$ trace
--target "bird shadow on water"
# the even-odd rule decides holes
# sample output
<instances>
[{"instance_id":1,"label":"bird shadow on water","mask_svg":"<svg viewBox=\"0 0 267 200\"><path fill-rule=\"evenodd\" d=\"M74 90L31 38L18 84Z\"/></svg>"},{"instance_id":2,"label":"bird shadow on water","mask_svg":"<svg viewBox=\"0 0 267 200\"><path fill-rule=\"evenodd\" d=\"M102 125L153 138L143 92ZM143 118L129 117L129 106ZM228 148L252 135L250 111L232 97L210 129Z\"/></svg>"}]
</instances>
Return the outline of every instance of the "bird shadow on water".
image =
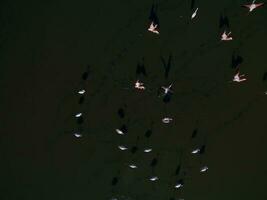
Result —
<instances>
[{"instance_id":1,"label":"bird shadow on water","mask_svg":"<svg viewBox=\"0 0 267 200\"><path fill-rule=\"evenodd\" d=\"M165 60L163 57L161 57L161 61L164 67L165 72L164 75L165 79L168 79L169 74L171 67L172 58L172 54L170 54L168 60L167 64Z\"/></svg>"},{"instance_id":2,"label":"bird shadow on water","mask_svg":"<svg viewBox=\"0 0 267 200\"><path fill-rule=\"evenodd\" d=\"M172 94L170 93L168 94L166 94L163 98L163 102L165 103L169 103L171 100Z\"/></svg>"},{"instance_id":3,"label":"bird shadow on water","mask_svg":"<svg viewBox=\"0 0 267 200\"><path fill-rule=\"evenodd\" d=\"M239 65L243 63L243 58L239 55L238 55L234 52L233 51L232 57L231 68L236 69Z\"/></svg>"},{"instance_id":4,"label":"bird shadow on water","mask_svg":"<svg viewBox=\"0 0 267 200\"><path fill-rule=\"evenodd\" d=\"M228 28L229 30L230 26L228 17L221 13L220 15L219 22L219 28Z\"/></svg>"},{"instance_id":5,"label":"bird shadow on water","mask_svg":"<svg viewBox=\"0 0 267 200\"><path fill-rule=\"evenodd\" d=\"M157 9L158 7L154 2L151 7L149 18L149 20L154 22L154 23L158 25L158 28L160 24L159 23L159 19L157 13Z\"/></svg>"},{"instance_id":6,"label":"bird shadow on water","mask_svg":"<svg viewBox=\"0 0 267 200\"><path fill-rule=\"evenodd\" d=\"M137 77L141 75L145 76L146 77L147 77L147 73L144 65L144 57L143 57L141 62L138 62L136 69L136 75Z\"/></svg>"},{"instance_id":7,"label":"bird shadow on water","mask_svg":"<svg viewBox=\"0 0 267 200\"><path fill-rule=\"evenodd\" d=\"M127 133L128 131L128 129L126 125L124 123L120 128L120 129L123 133Z\"/></svg>"},{"instance_id":8,"label":"bird shadow on water","mask_svg":"<svg viewBox=\"0 0 267 200\"><path fill-rule=\"evenodd\" d=\"M79 98L79 102L78 102L80 105L84 103L85 97L83 96Z\"/></svg>"},{"instance_id":9,"label":"bird shadow on water","mask_svg":"<svg viewBox=\"0 0 267 200\"><path fill-rule=\"evenodd\" d=\"M191 0L191 7L190 5L191 10L193 10L195 6L195 0Z\"/></svg>"},{"instance_id":10,"label":"bird shadow on water","mask_svg":"<svg viewBox=\"0 0 267 200\"><path fill-rule=\"evenodd\" d=\"M195 128L192 133L191 137L192 139L196 137L198 132L198 130L199 129Z\"/></svg>"},{"instance_id":11,"label":"bird shadow on water","mask_svg":"<svg viewBox=\"0 0 267 200\"><path fill-rule=\"evenodd\" d=\"M83 125L84 119L81 115L81 117L77 118L77 124L81 125L82 123Z\"/></svg>"},{"instance_id":12,"label":"bird shadow on water","mask_svg":"<svg viewBox=\"0 0 267 200\"><path fill-rule=\"evenodd\" d=\"M125 112L123 108L119 108L117 112L117 113L120 118L124 118L125 116Z\"/></svg>"},{"instance_id":13,"label":"bird shadow on water","mask_svg":"<svg viewBox=\"0 0 267 200\"><path fill-rule=\"evenodd\" d=\"M85 80L83 81L87 80L91 71L90 68L90 67L88 64L86 71L83 73L81 78L83 79L81 80Z\"/></svg>"}]
</instances>

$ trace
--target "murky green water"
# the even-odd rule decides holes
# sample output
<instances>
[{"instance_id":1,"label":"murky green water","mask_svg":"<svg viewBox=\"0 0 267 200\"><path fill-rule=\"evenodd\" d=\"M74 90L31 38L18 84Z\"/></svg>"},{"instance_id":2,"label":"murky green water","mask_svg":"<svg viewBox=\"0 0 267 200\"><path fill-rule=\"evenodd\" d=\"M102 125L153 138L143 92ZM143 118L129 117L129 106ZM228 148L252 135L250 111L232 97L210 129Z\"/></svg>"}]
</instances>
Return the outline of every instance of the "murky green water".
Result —
<instances>
[{"instance_id":1,"label":"murky green water","mask_svg":"<svg viewBox=\"0 0 267 200\"><path fill-rule=\"evenodd\" d=\"M246 1L195 1L195 7L200 8L194 21L189 20L192 13L190 1L157 1L160 26L160 36L147 32L152 1L116 1L48 1L40 3L36 1L5 1L1 3L0 32L0 99L1 127L0 148L1 184L0 199L6 200L57 199L67 200L90 199L100 200L112 198L138 200L189 199L193 200L222 199L234 200L239 199L266 199L265 184L267 164L266 154L267 148L266 126L267 96L263 94L267 89L267 82L262 80L267 68L265 63L266 51L266 7L259 8L248 15L246 9L240 6ZM235 72L231 65L233 54L241 56L244 60L240 66L240 72L246 74L248 81L240 84L229 83ZM220 42L220 34L224 31L219 26L219 18L223 14L228 17L231 31L234 40L229 42ZM172 83L174 93L169 103L165 103L157 95L158 88ZM137 77L144 82L147 90L139 93L132 88ZM190 153L195 146L206 144L205 154L193 157ZM169 77L165 79L162 58L166 63L170 55L172 57ZM136 66L143 61L148 77L136 76ZM116 147L121 144L139 149L134 154L129 151L122 152ZM128 129L127 135L121 136L114 131L125 123ZM185 184L181 190L174 190L174 183L180 178L184 178ZM78 89L86 89L84 102L79 105ZM78 112L83 112L84 123L77 124L74 116ZM166 116L170 116L175 119L170 125L162 124L161 119ZM199 168L206 164L210 167L206 174L199 174ZM83 138L74 138L73 133L78 130L82 130ZM152 175L158 175L159 181L152 183L147 180ZM88 78L85 82L81 76L89 67L90 71ZM126 116L121 119L116 112L123 107ZM139 167L135 170L130 169L127 165L133 161ZM152 147L153 151L147 154L143 153L145 147ZM150 165L153 158L157 159L157 165L152 169ZM174 171L181 164L180 175L176 176ZM151 130L152 134L148 139L145 135L147 130ZM119 181L112 187L112 181L115 176ZM194 129L198 130L196 137L191 139Z\"/></svg>"}]
</instances>

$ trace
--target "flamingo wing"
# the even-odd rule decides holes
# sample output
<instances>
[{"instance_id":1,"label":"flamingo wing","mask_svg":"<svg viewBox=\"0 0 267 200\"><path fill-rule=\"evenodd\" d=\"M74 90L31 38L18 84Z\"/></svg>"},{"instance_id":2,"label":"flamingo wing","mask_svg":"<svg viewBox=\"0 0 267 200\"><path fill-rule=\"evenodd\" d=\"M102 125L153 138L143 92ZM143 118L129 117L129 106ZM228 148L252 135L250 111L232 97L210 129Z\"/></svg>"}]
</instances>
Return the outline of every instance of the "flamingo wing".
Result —
<instances>
[{"instance_id":1,"label":"flamingo wing","mask_svg":"<svg viewBox=\"0 0 267 200\"><path fill-rule=\"evenodd\" d=\"M259 4L255 4L256 8L264 5L264 3L257 3Z\"/></svg>"},{"instance_id":2,"label":"flamingo wing","mask_svg":"<svg viewBox=\"0 0 267 200\"><path fill-rule=\"evenodd\" d=\"M251 5L245 4L247 5L243 5L241 6L249 9L250 9Z\"/></svg>"}]
</instances>

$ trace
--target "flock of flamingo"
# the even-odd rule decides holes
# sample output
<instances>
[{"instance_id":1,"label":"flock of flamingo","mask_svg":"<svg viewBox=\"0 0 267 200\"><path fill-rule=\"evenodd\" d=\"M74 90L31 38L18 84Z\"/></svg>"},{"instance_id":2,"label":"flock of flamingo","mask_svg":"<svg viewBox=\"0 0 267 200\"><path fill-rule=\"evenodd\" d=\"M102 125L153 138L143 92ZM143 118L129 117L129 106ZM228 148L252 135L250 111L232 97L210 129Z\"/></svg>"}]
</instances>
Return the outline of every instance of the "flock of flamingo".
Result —
<instances>
[{"instance_id":1,"label":"flock of flamingo","mask_svg":"<svg viewBox=\"0 0 267 200\"><path fill-rule=\"evenodd\" d=\"M166 97L171 96L173 92L171 88L173 84L169 84L171 85L161 87L162 91L160 97ZM159 30L159 26L156 21L152 21L149 27L147 30L152 33L159 35L160 34ZM255 3L255 0L251 4L243 5L243 7L247 8L249 13L260 7L264 5L264 3ZM239 69L230 82L242 82L247 80L244 74L240 74ZM145 84L139 80L136 80L133 88L141 92L146 90ZM231 35L231 32L227 32L226 29L222 34L220 40L223 41L230 41L234 39ZM190 154L203 154L205 150L205 144L199 147L192 150ZM115 129L117 134L123 136L127 135L127 128L123 126L123 127ZM184 183L184 179L180 178L172 188L178 189L183 187ZM162 123L167 124L171 123L173 120L173 118L169 117L162 118ZM129 146L120 144L117 148L121 151L125 151L129 150ZM148 180L154 182L161 180L157 175L154 175L150 177L149 176ZM128 167L136 171L139 167L136 163L131 162ZM203 165L199 170L200 173L205 173L209 169L207 165ZM191 16L191 20L195 19L200 8L196 8ZM144 149L143 148L143 152L147 154L153 151L152 147L148 147ZM78 95L84 95L86 91L82 89L78 91ZM82 133L77 132L73 135L78 138L82 137ZM79 119L82 117L82 112L75 114L75 117ZM117 182L117 178L114 178L112 182L114 186ZM155 166L158 160L153 159L154 164ZM118 198L112 198L112 200L118 200ZM151 166L153 165L151 162ZM170 198L173 199L175 198Z\"/></svg>"}]
</instances>

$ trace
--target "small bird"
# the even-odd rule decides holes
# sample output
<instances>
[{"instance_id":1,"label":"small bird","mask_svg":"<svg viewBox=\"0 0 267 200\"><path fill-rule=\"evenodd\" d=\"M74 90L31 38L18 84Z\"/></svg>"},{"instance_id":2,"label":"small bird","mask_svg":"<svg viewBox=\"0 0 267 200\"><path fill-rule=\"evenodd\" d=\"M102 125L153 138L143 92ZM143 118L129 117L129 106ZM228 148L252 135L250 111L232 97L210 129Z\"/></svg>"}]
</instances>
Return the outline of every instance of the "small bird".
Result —
<instances>
[{"instance_id":1,"label":"small bird","mask_svg":"<svg viewBox=\"0 0 267 200\"><path fill-rule=\"evenodd\" d=\"M196 8L196 9L193 13L191 17L191 19L195 18L195 17L197 14L198 8Z\"/></svg>"},{"instance_id":2,"label":"small bird","mask_svg":"<svg viewBox=\"0 0 267 200\"><path fill-rule=\"evenodd\" d=\"M196 148L198 149L195 149L190 153L195 154L196 154L200 152L200 148Z\"/></svg>"},{"instance_id":3,"label":"small bird","mask_svg":"<svg viewBox=\"0 0 267 200\"><path fill-rule=\"evenodd\" d=\"M242 75L241 76L239 70L234 76L233 80L231 81L236 82L240 82L248 80L245 78L241 78L245 76L244 74Z\"/></svg>"},{"instance_id":4,"label":"small bird","mask_svg":"<svg viewBox=\"0 0 267 200\"><path fill-rule=\"evenodd\" d=\"M178 180L178 181L175 186L175 188L178 188L176 189L183 187L184 183L183 179L182 179Z\"/></svg>"},{"instance_id":5,"label":"small bird","mask_svg":"<svg viewBox=\"0 0 267 200\"><path fill-rule=\"evenodd\" d=\"M128 149L128 148L122 145L119 145L118 148L123 151Z\"/></svg>"},{"instance_id":6,"label":"small bird","mask_svg":"<svg viewBox=\"0 0 267 200\"><path fill-rule=\"evenodd\" d=\"M160 179L156 176L154 176L148 179L151 181L156 181Z\"/></svg>"},{"instance_id":7,"label":"small bird","mask_svg":"<svg viewBox=\"0 0 267 200\"><path fill-rule=\"evenodd\" d=\"M171 89L172 85L171 83L168 87L163 87L165 86L160 87L164 90L164 95L166 95L170 93L173 93Z\"/></svg>"},{"instance_id":8,"label":"small bird","mask_svg":"<svg viewBox=\"0 0 267 200\"><path fill-rule=\"evenodd\" d=\"M149 149L144 149L144 152L147 153L151 152L152 150L152 148L147 148Z\"/></svg>"},{"instance_id":9,"label":"small bird","mask_svg":"<svg viewBox=\"0 0 267 200\"><path fill-rule=\"evenodd\" d=\"M168 117L166 117L162 119L162 122L166 124L171 122L173 119Z\"/></svg>"},{"instance_id":10,"label":"small bird","mask_svg":"<svg viewBox=\"0 0 267 200\"><path fill-rule=\"evenodd\" d=\"M124 132L119 129L115 129L118 134L120 135L124 135Z\"/></svg>"},{"instance_id":11,"label":"small bird","mask_svg":"<svg viewBox=\"0 0 267 200\"><path fill-rule=\"evenodd\" d=\"M77 92L82 95L83 94L86 92L84 89Z\"/></svg>"},{"instance_id":12,"label":"small bird","mask_svg":"<svg viewBox=\"0 0 267 200\"><path fill-rule=\"evenodd\" d=\"M234 39L231 37L228 36L232 33L230 31L227 35L225 30L221 36L221 41L229 41Z\"/></svg>"},{"instance_id":13,"label":"small bird","mask_svg":"<svg viewBox=\"0 0 267 200\"><path fill-rule=\"evenodd\" d=\"M249 9L249 12L251 12L255 9L264 5L264 3L255 3L256 0L252 0L254 1L250 4L243 5L243 7L245 7Z\"/></svg>"},{"instance_id":14,"label":"small bird","mask_svg":"<svg viewBox=\"0 0 267 200\"><path fill-rule=\"evenodd\" d=\"M159 32L160 31L156 30L158 26L156 23L155 25L153 21L152 21L149 28L148 27L148 31L149 31L153 33L159 34Z\"/></svg>"},{"instance_id":15,"label":"small bird","mask_svg":"<svg viewBox=\"0 0 267 200\"><path fill-rule=\"evenodd\" d=\"M74 133L73 135L77 138L83 137L82 136L82 134L78 133Z\"/></svg>"},{"instance_id":16,"label":"small bird","mask_svg":"<svg viewBox=\"0 0 267 200\"><path fill-rule=\"evenodd\" d=\"M205 166L201 168L200 167L200 172L202 172L202 173L207 171L209 169L207 168L209 167Z\"/></svg>"},{"instance_id":17,"label":"small bird","mask_svg":"<svg viewBox=\"0 0 267 200\"><path fill-rule=\"evenodd\" d=\"M143 83L141 81L140 83L138 79L135 83L135 88L141 90L145 90L145 87Z\"/></svg>"},{"instance_id":18,"label":"small bird","mask_svg":"<svg viewBox=\"0 0 267 200\"><path fill-rule=\"evenodd\" d=\"M82 113L78 113L74 116L77 118L81 117L82 115Z\"/></svg>"},{"instance_id":19,"label":"small bird","mask_svg":"<svg viewBox=\"0 0 267 200\"><path fill-rule=\"evenodd\" d=\"M137 168L137 166L133 164L129 165L129 167L133 169Z\"/></svg>"}]
</instances>

